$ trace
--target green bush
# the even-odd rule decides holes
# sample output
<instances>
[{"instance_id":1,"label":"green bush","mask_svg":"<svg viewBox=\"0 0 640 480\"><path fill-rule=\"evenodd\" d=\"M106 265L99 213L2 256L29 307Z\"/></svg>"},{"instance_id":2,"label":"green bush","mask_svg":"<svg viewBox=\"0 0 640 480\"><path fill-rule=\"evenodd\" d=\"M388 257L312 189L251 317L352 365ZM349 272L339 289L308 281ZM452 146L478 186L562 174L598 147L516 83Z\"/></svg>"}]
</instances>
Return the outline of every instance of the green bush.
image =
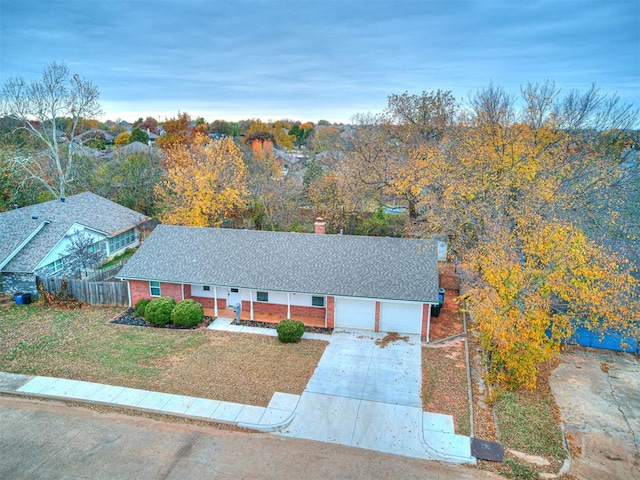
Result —
<instances>
[{"instance_id":1,"label":"green bush","mask_svg":"<svg viewBox=\"0 0 640 480\"><path fill-rule=\"evenodd\" d=\"M171 322L176 325L181 327L188 328L195 326L203 320L204 316L204 310L202 305L196 301L191 299L186 299L179 302L175 307L171 313Z\"/></svg>"},{"instance_id":2,"label":"green bush","mask_svg":"<svg viewBox=\"0 0 640 480\"><path fill-rule=\"evenodd\" d=\"M160 297L152 300L145 308L145 319L150 323L157 326L164 326L168 324L171 319L171 314L177 302L171 297Z\"/></svg>"},{"instance_id":3,"label":"green bush","mask_svg":"<svg viewBox=\"0 0 640 480\"><path fill-rule=\"evenodd\" d=\"M279 340L284 343L295 343L299 341L303 335L305 330L304 324L300 321L292 319L284 319L278 323L276 329L278 336Z\"/></svg>"},{"instance_id":4,"label":"green bush","mask_svg":"<svg viewBox=\"0 0 640 480\"><path fill-rule=\"evenodd\" d=\"M142 298L136 302L134 309L134 316L137 317L145 317L145 311L146 307L151 301L151 299L147 298Z\"/></svg>"}]
</instances>

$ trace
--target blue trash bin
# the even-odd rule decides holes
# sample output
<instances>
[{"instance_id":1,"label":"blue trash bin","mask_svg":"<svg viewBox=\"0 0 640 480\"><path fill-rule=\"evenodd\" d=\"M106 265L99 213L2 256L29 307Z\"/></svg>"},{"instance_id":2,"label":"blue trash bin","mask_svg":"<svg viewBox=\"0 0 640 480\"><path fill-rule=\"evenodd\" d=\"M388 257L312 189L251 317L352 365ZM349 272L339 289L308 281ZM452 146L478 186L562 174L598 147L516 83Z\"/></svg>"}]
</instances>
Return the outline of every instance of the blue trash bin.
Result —
<instances>
[{"instance_id":1,"label":"blue trash bin","mask_svg":"<svg viewBox=\"0 0 640 480\"><path fill-rule=\"evenodd\" d=\"M23 294L21 293L15 293L14 296L15 303L18 305L22 305L23 303Z\"/></svg>"}]
</instances>

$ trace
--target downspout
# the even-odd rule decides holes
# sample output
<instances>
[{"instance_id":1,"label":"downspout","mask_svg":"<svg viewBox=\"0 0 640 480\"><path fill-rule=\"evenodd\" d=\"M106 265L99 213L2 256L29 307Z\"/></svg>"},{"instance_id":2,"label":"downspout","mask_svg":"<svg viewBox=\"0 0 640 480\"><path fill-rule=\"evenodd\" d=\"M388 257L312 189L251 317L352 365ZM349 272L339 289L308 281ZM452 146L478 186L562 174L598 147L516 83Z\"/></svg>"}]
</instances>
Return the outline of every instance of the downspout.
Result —
<instances>
[{"instance_id":1,"label":"downspout","mask_svg":"<svg viewBox=\"0 0 640 480\"><path fill-rule=\"evenodd\" d=\"M217 317L218 317L218 313L217 296L217 288L218 287L214 286L214 316Z\"/></svg>"},{"instance_id":2,"label":"downspout","mask_svg":"<svg viewBox=\"0 0 640 480\"><path fill-rule=\"evenodd\" d=\"M129 281L127 281L127 285L128 301L129 307L132 307L131 296L130 285Z\"/></svg>"},{"instance_id":3,"label":"downspout","mask_svg":"<svg viewBox=\"0 0 640 480\"><path fill-rule=\"evenodd\" d=\"M431 310L431 304L429 304L427 319L426 339L426 342L429 343L430 341L430 330Z\"/></svg>"}]
</instances>

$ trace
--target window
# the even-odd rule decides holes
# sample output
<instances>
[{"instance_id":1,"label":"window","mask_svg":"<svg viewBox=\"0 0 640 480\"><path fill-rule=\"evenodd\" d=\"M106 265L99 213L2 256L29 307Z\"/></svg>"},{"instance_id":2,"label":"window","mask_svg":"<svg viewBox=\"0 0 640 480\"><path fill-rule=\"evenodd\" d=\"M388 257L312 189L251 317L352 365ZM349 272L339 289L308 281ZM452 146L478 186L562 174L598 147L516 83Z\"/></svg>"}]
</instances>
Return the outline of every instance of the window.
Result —
<instances>
[{"instance_id":1,"label":"window","mask_svg":"<svg viewBox=\"0 0 640 480\"><path fill-rule=\"evenodd\" d=\"M135 242L136 238L135 229L132 229L108 239L109 245L109 252L113 253L124 248L126 246Z\"/></svg>"},{"instance_id":2,"label":"window","mask_svg":"<svg viewBox=\"0 0 640 480\"><path fill-rule=\"evenodd\" d=\"M62 270L64 266L63 261L62 259L58 259L47 266L49 274L53 274Z\"/></svg>"},{"instance_id":3,"label":"window","mask_svg":"<svg viewBox=\"0 0 640 480\"><path fill-rule=\"evenodd\" d=\"M156 281L151 281L149 282L150 288L150 295L153 296L157 296L157 297L161 296L161 291L160 282Z\"/></svg>"},{"instance_id":4,"label":"window","mask_svg":"<svg viewBox=\"0 0 640 480\"><path fill-rule=\"evenodd\" d=\"M102 250L103 248L103 242L101 242L99 241L89 246L88 251L89 254L94 253Z\"/></svg>"},{"instance_id":5,"label":"window","mask_svg":"<svg viewBox=\"0 0 640 480\"><path fill-rule=\"evenodd\" d=\"M325 298L322 296L312 296L312 304L313 306L324 307L325 305Z\"/></svg>"},{"instance_id":6,"label":"window","mask_svg":"<svg viewBox=\"0 0 640 480\"><path fill-rule=\"evenodd\" d=\"M210 286L203 286L203 291L210 291Z\"/></svg>"},{"instance_id":7,"label":"window","mask_svg":"<svg viewBox=\"0 0 640 480\"><path fill-rule=\"evenodd\" d=\"M268 292L257 292L257 301L266 302L268 302Z\"/></svg>"}]
</instances>

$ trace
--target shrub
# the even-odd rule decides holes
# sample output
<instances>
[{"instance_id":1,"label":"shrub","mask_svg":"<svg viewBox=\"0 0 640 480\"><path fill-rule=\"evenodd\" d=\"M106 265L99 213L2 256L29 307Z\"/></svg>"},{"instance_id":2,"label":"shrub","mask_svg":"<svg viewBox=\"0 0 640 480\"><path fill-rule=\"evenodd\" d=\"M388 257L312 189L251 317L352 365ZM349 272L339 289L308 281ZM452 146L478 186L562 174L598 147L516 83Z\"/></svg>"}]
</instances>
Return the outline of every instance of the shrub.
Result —
<instances>
[{"instance_id":1,"label":"shrub","mask_svg":"<svg viewBox=\"0 0 640 480\"><path fill-rule=\"evenodd\" d=\"M145 317L145 311L146 307L151 301L151 299L147 298L143 298L139 300L135 303L134 310L134 316L137 317Z\"/></svg>"},{"instance_id":2,"label":"shrub","mask_svg":"<svg viewBox=\"0 0 640 480\"><path fill-rule=\"evenodd\" d=\"M160 297L152 300L145 308L145 319L150 323L157 326L165 326L171 319L171 313L176 305L176 301L170 297Z\"/></svg>"},{"instance_id":3,"label":"shrub","mask_svg":"<svg viewBox=\"0 0 640 480\"><path fill-rule=\"evenodd\" d=\"M304 324L300 321L292 319L284 319L278 323L276 329L278 336L279 340L284 343L295 343L299 341L303 335L305 330Z\"/></svg>"},{"instance_id":4,"label":"shrub","mask_svg":"<svg viewBox=\"0 0 640 480\"><path fill-rule=\"evenodd\" d=\"M179 302L175 307L171 313L171 322L176 325L181 327L188 328L195 326L203 320L204 316L204 310L201 304L194 300L190 299L186 299Z\"/></svg>"}]
</instances>

